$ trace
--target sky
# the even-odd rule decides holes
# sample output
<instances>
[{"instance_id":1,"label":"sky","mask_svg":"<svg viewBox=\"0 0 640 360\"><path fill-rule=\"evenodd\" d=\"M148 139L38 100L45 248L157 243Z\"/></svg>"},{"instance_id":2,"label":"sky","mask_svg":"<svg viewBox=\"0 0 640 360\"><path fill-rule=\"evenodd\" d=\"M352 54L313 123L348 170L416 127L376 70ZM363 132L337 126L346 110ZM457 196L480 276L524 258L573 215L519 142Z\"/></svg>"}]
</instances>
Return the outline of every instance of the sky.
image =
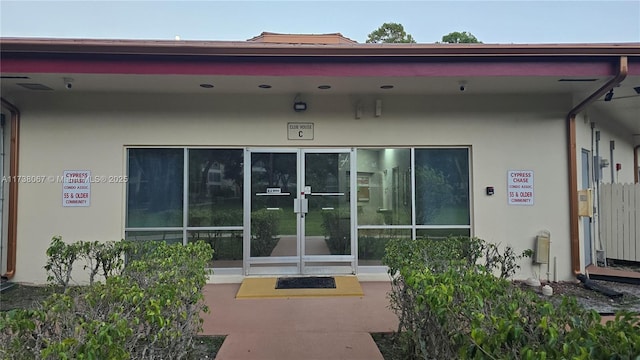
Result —
<instances>
[{"instance_id":1,"label":"sky","mask_svg":"<svg viewBox=\"0 0 640 360\"><path fill-rule=\"evenodd\" d=\"M58 1L0 0L0 37L40 37L55 38L175 40L177 35L182 40L221 40L244 41L265 32L310 34L339 33L363 44L370 33L386 22L400 23L418 43L433 43L441 40L442 36L454 31L469 31L484 43L605 43L640 42L640 0L524 1L463 1L459 0L441 1L302 1L217 1L213 0L193 1Z\"/></svg>"}]
</instances>

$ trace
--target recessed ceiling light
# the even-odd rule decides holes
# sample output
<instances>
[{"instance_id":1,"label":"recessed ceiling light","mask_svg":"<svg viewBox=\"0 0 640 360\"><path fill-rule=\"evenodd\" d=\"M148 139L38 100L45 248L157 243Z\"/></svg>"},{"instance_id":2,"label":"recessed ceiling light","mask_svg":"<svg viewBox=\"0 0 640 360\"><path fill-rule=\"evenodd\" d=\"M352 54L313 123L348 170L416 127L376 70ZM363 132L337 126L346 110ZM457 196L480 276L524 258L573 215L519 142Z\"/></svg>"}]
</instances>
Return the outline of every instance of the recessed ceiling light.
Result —
<instances>
[{"instance_id":1,"label":"recessed ceiling light","mask_svg":"<svg viewBox=\"0 0 640 360\"><path fill-rule=\"evenodd\" d=\"M329 85L322 85L318 86L318 88L323 90L327 89L329 89L332 87Z\"/></svg>"},{"instance_id":2,"label":"recessed ceiling light","mask_svg":"<svg viewBox=\"0 0 640 360\"><path fill-rule=\"evenodd\" d=\"M210 89L210 88L214 88L214 85L206 83L201 84L199 86L203 88Z\"/></svg>"},{"instance_id":3,"label":"recessed ceiling light","mask_svg":"<svg viewBox=\"0 0 640 360\"><path fill-rule=\"evenodd\" d=\"M382 89L391 89L395 87L392 85L383 85L379 87Z\"/></svg>"},{"instance_id":4,"label":"recessed ceiling light","mask_svg":"<svg viewBox=\"0 0 640 360\"><path fill-rule=\"evenodd\" d=\"M262 84L258 86L259 88L266 89L272 88L272 86L267 84Z\"/></svg>"}]
</instances>

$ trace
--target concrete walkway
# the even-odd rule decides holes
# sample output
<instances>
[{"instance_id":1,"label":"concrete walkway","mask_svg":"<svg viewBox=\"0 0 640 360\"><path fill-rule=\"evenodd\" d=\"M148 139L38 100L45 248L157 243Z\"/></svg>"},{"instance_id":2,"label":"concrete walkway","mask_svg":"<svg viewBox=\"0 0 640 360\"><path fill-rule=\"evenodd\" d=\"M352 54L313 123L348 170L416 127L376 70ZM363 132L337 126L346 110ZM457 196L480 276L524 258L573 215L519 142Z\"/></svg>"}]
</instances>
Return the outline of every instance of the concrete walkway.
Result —
<instances>
[{"instance_id":1,"label":"concrete walkway","mask_svg":"<svg viewBox=\"0 0 640 360\"><path fill-rule=\"evenodd\" d=\"M240 284L213 284L204 286L204 297L212 312L204 315L203 335L228 335L215 359L219 360L285 360L289 359L302 360L337 359L362 360L384 360L370 334L374 332L389 332L397 330L397 317L388 307L389 303L387 293L390 289L390 282L361 282L365 296L358 297L293 298L289 299L234 299Z\"/></svg>"}]
</instances>

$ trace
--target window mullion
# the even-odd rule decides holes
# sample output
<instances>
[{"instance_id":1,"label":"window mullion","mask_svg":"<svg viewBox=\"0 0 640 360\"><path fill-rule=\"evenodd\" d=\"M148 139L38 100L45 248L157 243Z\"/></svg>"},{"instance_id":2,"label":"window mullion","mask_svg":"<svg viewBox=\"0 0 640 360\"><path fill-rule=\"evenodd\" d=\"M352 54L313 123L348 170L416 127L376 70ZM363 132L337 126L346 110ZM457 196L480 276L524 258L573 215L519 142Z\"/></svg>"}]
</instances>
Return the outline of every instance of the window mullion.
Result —
<instances>
[{"instance_id":1,"label":"window mullion","mask_svg":"<svg viewBox=\"0 0 640 360\"><path fill-rule=\"evenodd\" d=\"M186 245L188 242L187 236L188 214L189 210L188 206L189 182L188 176L189 174L189 163L188 150L185 146L183 156L183 198L183 221L182 225L183 239L183 245Z\"/></svg>"},{"instance_id":2,"label":"window mullion","mask_svg":"<svg viewBox=\"0 0 640 360\"><path fill-rule=\"evenodd\" d=\"M415 170L416 166L415 161L416 163L415 156L415 148L412 147L410 153L410 165L411 173L410 171L411 183L411 199L412 229L412 239L416 239L416 200L417 194L415 184Z\"/></svg>"}]
</instances>

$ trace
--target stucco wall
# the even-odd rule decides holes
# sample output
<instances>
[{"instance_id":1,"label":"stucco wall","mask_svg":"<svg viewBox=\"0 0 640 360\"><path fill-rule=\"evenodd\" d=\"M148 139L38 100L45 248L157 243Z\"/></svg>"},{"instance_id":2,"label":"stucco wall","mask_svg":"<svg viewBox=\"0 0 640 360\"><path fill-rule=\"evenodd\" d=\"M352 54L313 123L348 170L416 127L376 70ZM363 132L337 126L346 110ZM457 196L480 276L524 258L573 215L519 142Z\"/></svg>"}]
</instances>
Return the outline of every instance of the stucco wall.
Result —
<instances>
[{"instance_id":1,"label":"stucco wall","mask_svg":"<svg viewBox=\"0 0 640 360\"><path fill-rule=\"evenodd\" d=\"M569 248L567 164L565 115L571 107L571 99L560 96L520 96L516 95L480 96L461 94L454 96L303 96L309 109L301 114L292 111L293 95L225 95L209 96L195 95L174 97L161 94L148 95L78 94L69 93L31 93L14 101L22 113L20 161L20 174L25 175L62 175L63 170L91 170L92 175L125 175L125 146L262 146L313 147L336 146L379 146L383 147L456 145L471 146L472 180L472 223L474 235L504 245L513 245L517 253L533 246L535 236L543 229L551 232L551 256L558 259L558 278L571 278ZM44 270L45 252L52 235L61 235L66 241L87 240L114 240L123 238L125 183L91 184L91 207L62 207L62 183L39 184L20 184L19 193L17 269L15 282L43 282L46 277ZM532 170L535 177L535 204L531 206L507 206L507 170ZM314 140L287 140L287 121L314 122ZM542 276L546 268L531 267L526 262L517 276L525 279L535 272ZM373 113L375 99L383 99L382 117L375 117ZM359 101L365 106L362 118L355 119L355 105ZM495 196L485 195L485 186L495 186Z\"/></svg>"}]
</instances>

